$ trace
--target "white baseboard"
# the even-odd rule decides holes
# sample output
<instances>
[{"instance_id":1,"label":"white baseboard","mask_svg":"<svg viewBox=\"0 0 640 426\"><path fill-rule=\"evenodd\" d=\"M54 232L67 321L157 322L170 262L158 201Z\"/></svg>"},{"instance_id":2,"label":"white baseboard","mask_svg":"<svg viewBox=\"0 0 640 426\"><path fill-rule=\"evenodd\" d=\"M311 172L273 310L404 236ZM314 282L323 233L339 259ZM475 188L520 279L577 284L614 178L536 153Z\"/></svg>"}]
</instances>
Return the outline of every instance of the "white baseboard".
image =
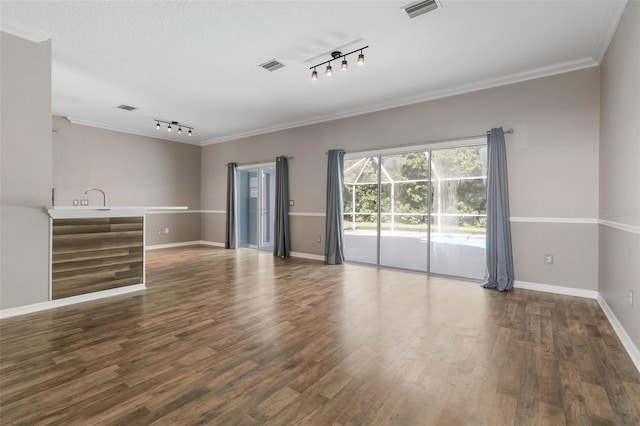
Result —
<instances>
[{"instance_id":1,"label":"white baseboard","mask_svg":"<svg viewBox=\"0 0 640 426\"><path fill-rule=\"evenodd\" d=\"M514 281L514 288L526 289L564 295L581 297L595 299L599 304L630 357L639 372L640 372L640 351L634 343L607 303L597 291L550 285L518 281Z\"/></svg>"},{"instance_id":2,"label":"white baseboard","mask_svg":"<svg viewBox=\"0 0 640 426\"><path fill-rule=\"evenodd\" d=\"M154 250L161 249L178 247L196 245L203 243L204 242L198 241L187 241L185 242L180 242L164 244L149 245L145 247L145 250Z\"/></svg>"},{"instance_id":3,"label":"white baseboard","mask_svg":"<svg viewBox=\"0 0 640 426\"><path fill-rule=\"evenodd\" d=\"M201 240L196 242L196 243L200 245L206 245L211 246L224 248L225 246L225 244L224 243Z\"/></svg>"},{"instance_id":4,"label":"white baseboard","mask_svg":"<svg viewBox=\"0 0 640 426\"><path fill-rule=\"evenodd\" d=\"M144 290L146 289L145 284L137 284L133 285L105 290L66 298L53 300L34 304L0 310L0 319L37 312L78 303L96 300L108 297Z\"/></svg>"},{"instance_id":5,"label":"white baseboard","mask_svg":"<svg viewBox=\"0 0 640 426\"><path fill-rule=\"evenodd\" d=\"M202 240L192 241L174 243L153 245L146 246L145 250L153 250L169 248L196 245L205 245L224 248L224 243ZM290 255L292 257L302 258L314 260L324 261L324 256L300 252L291 252Z\"/></svg>"},{"instance_id":6,"label":"white baseboard","mask_svg":"<svg viewBox=\"0 0 640 426\"><path fill-rule=\"evenodd\" d=\"M598 292L594 290L590 290L560 286L519 281L514 281L514 288L538 291L563 295L573 296L594 299L598 298Z\"/></svg>"},{"instance_id":7,"label":"white baseboard","mask_svg":"<svg viewBox=\"0 0 640 426\"><path fill-rule=\"evenodd\" d=\"M198 240L194 241L190 241L173 243L152 245L146 246L144 250L153 250L170 248L197 245L206 245L211 246L220 247L224 248L224 243L215 242L202 240Z\"/></svg>"},{"instance_id":8,"label":"white baseboard","mask_svg":"<svg viewBox=\"0 0 640 426\"><path fill-rule=\"evenodd\" d=\"M290 252L290 256L293 257L315 260L324 261L324 256L320 255L304 253L300 252Z\"/></svg>"},{"instance_id":9,"label":"white baseboard","mask_svg":"<svg viewBox=\"0 0 640 426\"><path fill-rule=\"evenodd\" d=\"M637 369L640 373L640 349L635 344L602 296L598 293L597 301L616 333Z\"/></svg>"}]
</instances>

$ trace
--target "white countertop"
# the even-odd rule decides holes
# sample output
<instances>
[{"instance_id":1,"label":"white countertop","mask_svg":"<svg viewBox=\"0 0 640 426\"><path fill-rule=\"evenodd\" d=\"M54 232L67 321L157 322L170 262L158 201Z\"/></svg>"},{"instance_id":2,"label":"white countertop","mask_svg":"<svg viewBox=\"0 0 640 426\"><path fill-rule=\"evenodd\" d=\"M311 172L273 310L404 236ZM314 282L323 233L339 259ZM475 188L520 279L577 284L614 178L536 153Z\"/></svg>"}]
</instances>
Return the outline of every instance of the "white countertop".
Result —
<instances>
[{"instance_id":1,"label":"white countertop","mask_svg":"<svg viewBox=\"0 0 640 426\"><path fill-rule=\"evenodd\" d=\"M99 206L53 206L45 208L51 218L85 218L108 217L143 216L146 212L151 210L156 211L165 211L188 210L187 206Z\"/></svg>"},{"instance_id":2,"label":"white countertop","mask_svg":"<svg viewBox=\"0 0 640 426\"><path fill-rule=\"evenodd\" d=\"M189 208L186 206L105 206L107 207L99 206L52 206L46 208L49 210L130 210L134 209L155 210L186 210Z\"/></svg>"}]
</instances>

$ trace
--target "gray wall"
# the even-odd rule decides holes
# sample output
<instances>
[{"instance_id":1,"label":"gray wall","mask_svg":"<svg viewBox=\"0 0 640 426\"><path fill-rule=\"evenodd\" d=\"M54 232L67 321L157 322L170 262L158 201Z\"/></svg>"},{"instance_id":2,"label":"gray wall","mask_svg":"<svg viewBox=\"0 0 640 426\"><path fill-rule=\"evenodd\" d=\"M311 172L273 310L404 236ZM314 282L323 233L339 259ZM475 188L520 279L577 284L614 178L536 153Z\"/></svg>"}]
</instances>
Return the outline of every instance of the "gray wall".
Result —
<instances>
[{"instance_id":1,"label":"gray wall","mask_svg":"<svg viewBox=\"0 0 640 426\"><path fill-rule=\"evenodd\" d=\"M640 38L640 2L629 2L602 64L601 79L600 154L600 179L599 183L600 203L599 216L602 220L631 226L629 232L604 225L600 225L599 246L599 291L638 348L640 345L640 237L638 233L640 228L640 49L638 45ZM629 290L634 290L634 306L629 304Z\"/></svg>"},{"instance_id":2,"label":"gray wall","mask_svg":"<svg viewBox=\"0 0 640 426\"><path fill-rule=\"evenodd\" d=\"M101 188L106 192L109 206L188 206L190 210L200 210L201 147L153 138L73 124L60 117L53 117L53 180L56 191L56 205L71 205L73 199L89 198L90 205L102 205L102 195L96 192L84 193L88 188ZM173 213L168 214L151 214L147 216L146 228L147 245L164 244L200 240L200 213ZM158 229L162 229L162 235L157 233ZM170 233L163 233L167 227Z\"/></svg>"},{"instance_id":3,"label":"gray wall","mask_svg":"<svg viewBox=\"0 0 640 426\"><path fill-rule=\"evenodd\" d=\"M200 213L171 212L173 213L148 213L146 216L146 246L169 244L181 242L191 242L201 240L201 217ZM170 233L164 233L168 227Z\"/></svg>"},{"instance_id":4,"label":"gray wall","mask_svg":"<svg viewBox=\"0 0 640 426\"><path fill-rule=\"evenodd\" d=\"M477 134L496 126L513 127L516 133L507 136L511 213L514 217L596 219L598 212L598 170L599 68L583 70L354 117L262 135L204 147L202 154L202 209L225 210L225 164L231 161L242 163L274 159L278 155L290 155L290 197L296 204L290 209L294 214L323 213L325 208L326 150L343 147L347 152L406 145L416 145L431 141ZM516 280L593 290L597 290L598 226L593 224L534 222L513 222L515 268ZM316 244L316 235L324 235L324 217L292 215L292 251L322 255L324 244ZM203 239L223 242L224 217L221 213L202 214ZM555 253L555 266L545 266L542 259L545 253Z\"/></svg>"},{"instance_id":5,"label":"gray wall","mask_svg":"<svg viewBox=\"0 0 640 426\"><path fill-rule=\"evenodd\" d=\"M4 33L0 33L0 66L1 132L0 155L1 159L0 254L0 308L4 309L48 300L49 242L49 219L43 207L50 204L52 181L51 116L51 41L35 43Z\"/></svg>"},{"instance_id":6,"label":"gray wall","mask_svg":"<svg viewBox=\"0 0 640 426\"><path fill-rule=\"evenodd\" d=\"M187 205L192 210L205 209L204 213L154 214L147 218L147 244L162 244L202 239L215 242L224 241L225 164L273 161L277 155L290 155L290 195L295 202L291 218L293 251L322 255L323 243L317 244L316 235L324 235L324 220L326 151L334 147L354 151L417 144L479 133L494 126L513 127L517 132L507 137L512 216L525 219L512 223L517 280L600 291L635 343L640 346L640 317L638 307L640 292L640 244L637 230L640 225L639 123L640 109L640 53L636 43L640 36L640 4L630 1L601 67L578 71L374 113L252 137L202 148L156 139L70 124L61 118L53 118L53 144L51 137L51 111L50 42L34 43L1 33L1 166L1 199L0 309L45 301L48 297L48 218L42 207L50 204L50 187L57 187L58 204L69 204L91 186L106 189L111 205ZM633 232L587 223L571 223L573 219L597 218L628 226ZM543 253L555 253L555 266L543 266ZM635 306L628 305L629 289L636 291ZM547 222L539 218L561 218L569 223ZM93 205L100 203L97 193L89 197ZM169 227L170 233L156 233Z\"/></svg>"}]
</instances>

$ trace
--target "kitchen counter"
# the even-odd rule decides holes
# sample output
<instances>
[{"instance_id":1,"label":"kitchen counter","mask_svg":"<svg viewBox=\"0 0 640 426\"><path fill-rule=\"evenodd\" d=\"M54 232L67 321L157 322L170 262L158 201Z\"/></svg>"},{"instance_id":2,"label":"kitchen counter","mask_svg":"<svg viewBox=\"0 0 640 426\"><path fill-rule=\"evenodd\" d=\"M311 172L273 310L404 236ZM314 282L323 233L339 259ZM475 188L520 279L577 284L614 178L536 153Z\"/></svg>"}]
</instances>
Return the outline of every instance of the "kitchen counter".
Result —
<instances>
[{"instance_id":1,"label":"kitchen counter","mask_svg":"<svg viewBox=\"0 0 640 426\"><path fill-rule=\"evenodd\" d=\"M50 218L51 263L50 274L50 300L66 299L88 300L145 288L145 216L148 211L164 211L187 210L187 206L56 206L46 208Z\"/></svg>"},{"instance_id":2,"label":"kitchen counter","mask_svg":"<svg viewBox=\"0 0 640 426\"><path fill-rule=\"evenodd\" d=\"M104 207L100 206L53 206L47 208L47 212L51 218L57 219L60 218L89 218L112 217L143 216L148 211L164 211L187 210L188 206L108 206Z\"/></svg>"}]
</instances>

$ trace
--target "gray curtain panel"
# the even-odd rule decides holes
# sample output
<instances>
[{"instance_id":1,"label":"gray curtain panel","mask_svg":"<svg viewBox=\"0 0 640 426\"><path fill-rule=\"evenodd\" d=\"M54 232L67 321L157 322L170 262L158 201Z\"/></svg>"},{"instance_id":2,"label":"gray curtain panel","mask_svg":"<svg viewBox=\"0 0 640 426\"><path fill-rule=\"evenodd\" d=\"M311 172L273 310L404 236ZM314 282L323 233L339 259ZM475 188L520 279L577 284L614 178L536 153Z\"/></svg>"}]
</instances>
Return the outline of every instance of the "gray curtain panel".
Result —
<instances>
[{"instance_id":1,"label":"gray curtain panel","mask_svg":"<svg viewBox=\"0 0 640 426\"><path fill-rule=\"evenodd\" d=\"M236 184L235 180L236 176L236 163L229 163L227 166L227 187L226 210L225 237L225 249L236 249L235 227L235 218L236 214L235 209L236 204L235 189Z\"/></svg>"},{"instance_id":2,"label":"gray curtain panel","mask_svg":"<svg viewBox=\"0 0 640 426\"><path fill-rule=\"evenodd\" d=\"M344 151L340 150L329 150L328 155L326 213L325 246L325 264L342 264L344 260L343 225L343 197L344 187L343 183L344 155Z\"/></svg>"},{"instance_id":3,"label":"gray curtain panel","mask_svg":"<svg viewBox=\"0 0 640 426\"><path fill-rule=\"evenodd\" d=\"M290 238L289 215L289 193L288 188L289 184L288 173L288 162L286 157L282 156L276 158L276 177L275 200L274 237L273 252L274 256L285 257L290 256Z\"/></svg>"},{"instance_id":4,"label":"gray curtain panel","mask_svg":"<svg viewBox=\"0 0 640 426\"><path fill-rule=\"evenodd\" d=\"M487 211L486 244L486 269L485 280L483 284L483 288L495 288L501 291L512 290L514 278L512 247L508 192L506 152L504 134L502 128L493 128L488 136L487 183Z\"/></svg>"}]
</instances>

